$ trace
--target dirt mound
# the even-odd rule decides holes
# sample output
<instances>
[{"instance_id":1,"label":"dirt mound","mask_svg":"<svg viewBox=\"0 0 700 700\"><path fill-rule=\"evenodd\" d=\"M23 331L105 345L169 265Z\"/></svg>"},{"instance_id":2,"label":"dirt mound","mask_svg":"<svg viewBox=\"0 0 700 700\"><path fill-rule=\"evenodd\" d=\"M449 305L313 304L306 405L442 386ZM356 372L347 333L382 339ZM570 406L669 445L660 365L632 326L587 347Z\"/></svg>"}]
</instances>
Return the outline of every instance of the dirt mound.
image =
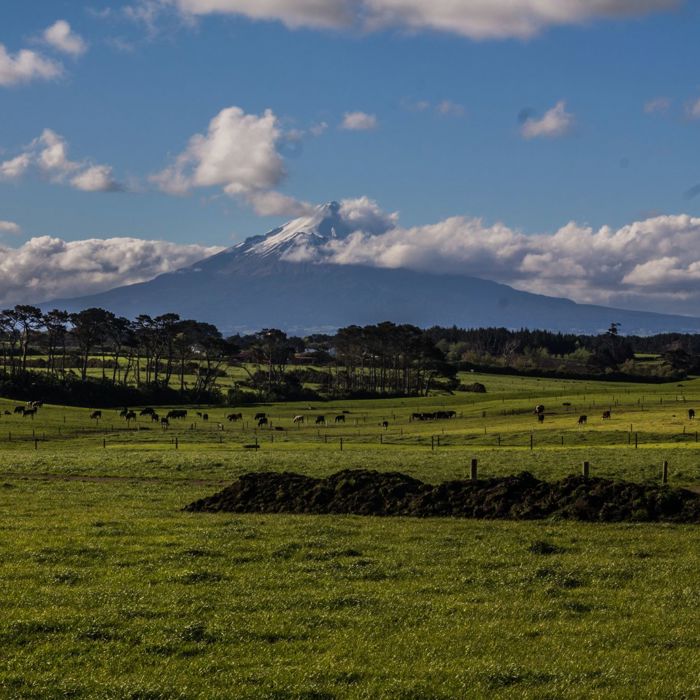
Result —
<instances>
[{"instance_id":1,"label":"dirt mound","mask_svg":"<svg viewBox=\"0 0 700 700\"><path fill-rule=\"evenodd\" d=\"M513 476L475 481L450 481L434 486L400 473L362 470L345 470L323 479L287 472L249 473L215 495L189 504L184 510L196 512L279 513L314 514L400 515L422 517L455 517L501 519L539 519L553 517L586 521L664 521L700 524L700 495L684 489L675 489L650 483L638 483L574 476L552 483L538 480L528 472Z\"/></svg>"}]
</instances>

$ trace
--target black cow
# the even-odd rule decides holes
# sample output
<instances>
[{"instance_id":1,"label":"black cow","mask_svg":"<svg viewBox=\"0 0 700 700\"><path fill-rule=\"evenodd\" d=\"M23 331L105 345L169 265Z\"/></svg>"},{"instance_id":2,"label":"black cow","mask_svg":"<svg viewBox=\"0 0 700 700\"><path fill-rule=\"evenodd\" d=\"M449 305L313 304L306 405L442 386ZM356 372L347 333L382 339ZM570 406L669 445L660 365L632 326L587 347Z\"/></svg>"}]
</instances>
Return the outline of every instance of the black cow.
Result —
<instances>
[{"instance_id":1,"label":"black cow","mask_svg":"<svg viewBox=\"0 0 700 700\"><path fill-rule=\"evenodd\" d=\"M581 415L580 417L579 415L578 424L580 426L586 424L587 424L587 415Z\"/></svg>"},{"instance_id":2,"label":"black cow","mask_svg":"<svg viewBox=\"0 0 700 700\"><path fill-rule=\"evenodd\" d=\"M315 424L324 424L326 423L325 416L317 416L315 420Z\"/></svg>"},{"instance_id":3,"label":"black cow","mask_svg":"<svg viewBox=\"0 0 700 700\"><path fill-rule=\"evenodd\" d=\"M387 430L389 426L389 422L386 420L384 420L381 424L382 427L386 430Z\"/></svg>"},{"instance_id":4,"label":"black cow","mask_svg":"<svg viewBox=\"0 0 700 700\"><path fill-rule=\"evenodd\" d=\"M169 411L167 415L167 419L183 419L187 417L187 410L181 409L174 409Z\"/></svg>"},{"instance_id":5,"label":"black cow","mask_svg":"<svg viewBox=\"0 0 700 700\"><path fill-rule=\"evenodd\" d=\"M695 410L691 408L692 409L688 409L688 418L691 420L695 419Z\"/></svg>"},{"instance_id":6,"label":"black cow","mask_svg":"<svg viewBox=\"0 0 700 700\"><path fill-rule=\"evenodd\" d=\"M16 406L14 409L14 414L23 414L25 410L25 406Z\"/></svg>"},{"instance_id":7,"label":"black cow","mask_svg":"<svg viewBox=\"0 0 700 700\"><path fill-rule=\"evenodd\" d=\"M96 410L91 413L90 418L96 420L100 419L102 418L102 414L101 410Z\"/></svg>"},{"instance_id":8,"label":"black cow","mask_svg":"<svg viewBox=\"0 0 700 700\"><path fill-rule=\"evenodd\" d=\"M345 415L337 415L335 418L335 423L345 423Z\"/></svg>"},{"instance_id":9,"label":"black cow","mask_svg":"<svg viewBox=\"0 0 700 700\"><path fill-rule=\"evenodd\" d=\"M140 415L143 416L149 415L153 416L155 414L155 410L153 408L149 407L145 407L140 411Z\"/></svg>"},{"instance_id":10,"label":"black cow","mask_svg":"<svg viewBox=\"0 0 700 700\"><path fill-rule=\"evenodd\" d=\"M259 418L257 423L258 427L261 427L268 424L268 420L267 418L263 416L264 417Z\"/></svg>"},{"instance_id":11,"label":"black cow","mask_svg":"<svg viewBox=\"0 0 700 700\"><path fill-rule=\"evenodd\" d=\"M266 418L266 413L264 412L259 412L255 414L254 419L255 420L259 420L263 418Z\"/></svg>"},{"instance_id":12,"label":"black cow","mask_svg":"<svg viewBox=\"0 0 700 700\"><path fill-rule=\"evenodd\" d=\"M151 414L151 418L152 422L159 422L160 418L158 414L155 412Z\"/></svg>"},{"instance_id":13,"label":"black cow","mask_svg":"<svg viewBox=\"0 0 700 700\"><path fill-rule=\"evenodd\" d=\"M537 416L538 423L540 423L540 424L544 422L545 417L544 413L538 413Z\"/></svg>"},{"instance_id":14,"label":"black cow","mask_svg":"<svg viewBox=\"0 0 700 700\"><path fill-rule=\"evenodd\" d=\"M37 413L37 408L32 408L26 409L27 408L23 409L23 417L30 416L32 417L33 420L35 414Z\"/></svg>"},{"instance_id":15,"label":"black cow","mask_svg":"<svg viewBox=\"0 0 700 700\"><path fill-rule=\"evenodd\" d=\"M128 411L124 417L127 421L128 422L132 420L136 420L137 418L136 412L132 410L133 411Z\"/></svg>"},{"instance_id":16,"label":"black cow","mask_svg":"<svg viewBox=\"0 0 700 700\"><path fill-rule=\"evenodd\" d=\"M602 414L602 419L605 420L611 419L611 411L609 410L605 410Z\"/></svg>"},{"instance_id":17,"label":"black cow","mask_svg":"<svg viewBox=\"0 0 700 700\"><path fill-rule=\"evenodd\" d=\"M161 426L165 429L165 428L169 427L169 419L166 417L164 417L160 419Z\"/></svg>"},{"instance_id":18,"label":"black cow","mask_svg":"<svg viewBox=\"0 0 700 700\"><path fill-rule=\"evenodd\" d=\"M237 421L242 420L242 413L232 413L227 415L227 417L228 421L232 422L236 422Z\"/></svg>"}]
</instances>

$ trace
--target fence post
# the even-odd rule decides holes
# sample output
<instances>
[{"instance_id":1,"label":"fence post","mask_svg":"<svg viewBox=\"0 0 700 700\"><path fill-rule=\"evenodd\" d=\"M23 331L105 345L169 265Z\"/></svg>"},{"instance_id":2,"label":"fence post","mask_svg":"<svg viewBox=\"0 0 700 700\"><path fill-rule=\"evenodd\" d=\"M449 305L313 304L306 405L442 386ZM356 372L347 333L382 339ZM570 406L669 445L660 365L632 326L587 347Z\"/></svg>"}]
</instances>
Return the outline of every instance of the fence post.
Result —
<instances>
[{"instance_id":1,"label":"fence post","mask_svg":"<svg viewBox=\"0 0 700 700\"><path fill-rule=\"evenodd\" d=\"M106 440L107 439L103 438L103 449L106 449Z\"/></svg>"},{"instance_id":2,"label":"fence post","mask_svg":"<svg viewBox=\"0 0 700 700\"><path fill-rule=\"evenodd\" d=\"M530 450L532 450L533 449L534 437L532 433L530 435Z\"/></svg>"},{"instance_id":3,"label":"fence post","mask_svg":"<svg viewBox=\"0 0 700 700\"><path fill-rule=\"evenodd\" d=\"M638 433L635 433L635 449L639 448L638 447Z\"/></svg>"},{"instance_id":4,"label":"fence post","mask_svg":"<svg viewBox=\"0 0 700 700\"><path fill-rule=\"evenodd\" d=\"M475 457L471 460L470 471L470 479L475 482L478 478L478 461Z\"/></svg>"},{"instance_id":5,"label":"fence post","mask_svg":"<svg viewBox=\"0 0 700 700\"><path fill-rule=\"evenodd\" d=\"M588 461L584 461L583 464L582 473L584 480L588 480L590 471L590 466Z\"/></svg>"},{"instance_id":6,"label":"fence post","mask_svg":"<svg viewBox=\"0 0 700 700\"><path fill-rule=\"evenodd\" d=\"M34 441L35 450L39 449L38 448L38 439L35 438Z\"/></svg>"},{"instance_id":7,"label":"fence post","mask_svg":"<svg viewBox=\"0 0 700 700\"><path fill-rule=\"evenodd\" d=\"M662 484L667 484L668 482L668 461L664 460L662 466Z\"/></svg>"},{"instance_id":8,"label":"fence post","mask_svg":"<svg viewBox=\"0 0 700 700\"><path fill-rule=\"evenodd\" d=\"M431 451L434 451L434 436L431 436Z\"/></svg>"},{"instance_id":9,"label":"fence post","mask_svg":"<svg viewBox=\"0 0 700 700\"><path fill-rule=\"evenodd\" d=\"M175 448L176 450L179 449L179 442L178 437L175 437Z\"/></svg>"}]
</instances>

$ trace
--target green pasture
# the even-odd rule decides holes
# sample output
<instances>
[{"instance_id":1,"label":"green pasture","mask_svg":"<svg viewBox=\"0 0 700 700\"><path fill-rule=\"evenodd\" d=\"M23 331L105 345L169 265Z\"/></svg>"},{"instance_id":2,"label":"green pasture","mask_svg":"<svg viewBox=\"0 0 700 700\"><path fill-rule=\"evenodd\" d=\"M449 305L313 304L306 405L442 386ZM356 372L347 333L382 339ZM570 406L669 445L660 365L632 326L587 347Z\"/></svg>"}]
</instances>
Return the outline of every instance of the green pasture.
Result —
<instances>
[{"instance_id":1,"label":"green pasture","mask_svg":"<svg viewBox=\"0 0 700 700\"><path fill-rule=\"evenodd\" d=\"M18 402L0 401L0 698L253 698L322 700L336 698L690 698L700 696L700 530L694 526L552 522L496 522L437 519L188 514L181 507L217 490L248 470L289 470L322 476L344 468L399 470L433 483L466 476L471 458L477 458L482 477L528 470L541 478L556 479L579 470L583 459L591 462L593 475L639 480L658 479L662 460L669 460L672 484L700 486L700 447L686 409L700 406L700 380L660 385L560 381L471 374L466 379L486 384L487 394L460 393L426 398L218 408L188 406L188 417L164 430L145 416L127 425L115 410L104 410L99 424L89 418L92 407L44 406L33 419L11 413ZM430 422L410 421L412 412L456 410L457 419ZM316 415L345 415L345 424L314 425ZM257 429L252 415L265 410L274 426ZM532 411L537 402L546 405L545 422L539 426ZM241 411L243 423L229 423L224 416ZM295 415L306 416L303 428L291 423ZM576 419L585 412L589 423L580 429Z\"/></svg>"}]
</instances>

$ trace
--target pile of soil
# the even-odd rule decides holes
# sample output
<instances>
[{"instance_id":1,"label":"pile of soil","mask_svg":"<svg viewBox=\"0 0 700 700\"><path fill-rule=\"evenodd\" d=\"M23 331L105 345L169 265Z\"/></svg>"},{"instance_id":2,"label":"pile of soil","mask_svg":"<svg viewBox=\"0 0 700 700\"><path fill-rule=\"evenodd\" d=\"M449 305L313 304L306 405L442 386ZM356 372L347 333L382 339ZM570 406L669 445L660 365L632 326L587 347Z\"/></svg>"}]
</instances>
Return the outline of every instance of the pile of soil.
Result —
<instances>
[{"instance_id":1,"label":"pile of soil","mask_svg":"<svg viewBox=\"0 0 700 700\"><path fill-rule=\"evenodd\" d=\"M556 482L540 481L527 471L515 476L473 481L450 481L437 485L430 485L401 473L360 470L345 470L324 478L314 478L290 472L248 473L216 495L190 503L184 510L192 512L280 513L309 514L349 514L382 516L451 517L500 519L538 519L554 517L586 521L663 521L683 523L700 523L700 495L684 489L676 489L651 483L638 483L572 476Z\"/></svg>"}]
</instances>

